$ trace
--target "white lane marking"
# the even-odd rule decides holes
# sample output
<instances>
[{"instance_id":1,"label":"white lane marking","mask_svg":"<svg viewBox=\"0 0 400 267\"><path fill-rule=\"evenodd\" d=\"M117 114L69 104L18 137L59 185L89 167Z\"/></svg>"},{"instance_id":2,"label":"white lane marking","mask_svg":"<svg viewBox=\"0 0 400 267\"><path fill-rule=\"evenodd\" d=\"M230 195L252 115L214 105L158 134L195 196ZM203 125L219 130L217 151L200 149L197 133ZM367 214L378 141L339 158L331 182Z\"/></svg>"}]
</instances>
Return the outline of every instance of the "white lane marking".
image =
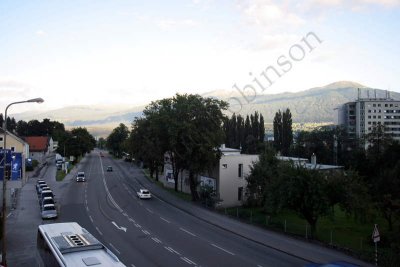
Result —
<instances>
[{"instance_id":1,"label":"white lane marking","mask_svg":"<svg viewBox=\"0 0 400 267\"><path fill-rule=\"evenodd\" d=\"M235 254L225 249L214 244L210 244L213 246L231 255L235 255Z\"/></svg>"},{"instance_id":2,"label":"white lane marking","mask_svg":"<svg viewBox=\"0 0 400 267\"><path fill-rule=\"evenodd\" d=\"M150 233L146 230L143 230L141 231L147 235L150 235Z\"/></svg>"},{"instance_id":3,"label":"white lane marking","mask_svg":"<svg viewBox=\"0 0 400 267\"><path fill-rule=\"evenodd\" d=\"M257 267L264 267L261 265L257 265Z\"/></svg>"},{"instance_id":4,"label":"white lane marking","mask_svg":"<svg viewBox=\"0 0 400 267\"><path fill-rule=\"evenodd\" d=\"M119 226L113 221L112 223L116 228L125 232L127 231L127 228L125 227Z\"/></svg>"},{"instance_id":5,"label":"white lane marking","mask_svg":"<svg viewBox=\"0 0 400 267\"><path fill-rule=\"evenodd\" d=\"M140 228L141 228L141 225L140 225L136 223L135 222L135 227Z\"/></svg>"},{"instance_id":6,"label":"white lane marking","mask_svg":"<svg viewBox=\"0 0 400 267\"><path fill-rule=\"evenodd\" d=\"M155 242L161 244L159 243L163 243L157 238L153 237L152 240L155 241Z\"/></svg>"},{"instance_id":7,"label":"white lane marking","mask_svg":"<svg viewBox=\"0 0 400 267\"><path fill-rule=\"evenodd\" d=\"M189 259L185 257L181 257L182 260L192 265L193 264L194 265L198 265Z\"/></svg>"},{"instance_id":8,"label":"white lane marking","mask_svg":"<svg viewBox=\"0 0 400 267\"><path fill-rule=\"evenodd\" d=\"M153 211L148 208L146 208L148 212L153 213L155 213Z\"/></svg>"},{"instance_id":9,"label":"white lane marking","mask_svg":"<svg viewBox=\"0 0 400 267\"><path fill-rule=\"evenodd\" d=\"M86 206L86 209L89 213L89 208L90 207Z\"/></svg>"},{"instance_id":10,"label":"white lane marking","mask_svg":"<svg viewBox=\"0 0 400 267\"><path fill-rule=\"evenodd\" d=\"M7 218L12 215L12 212L11 212L5 217Z\"/></svg>"},{"instance_id":11,"label":"white lane marking","mask_svg":"<svg viewBox=\"0 0 400 267\"><path fill-rule=\"evenodd\" d=\"M178 255L182 255L180 253L173 249L174 248L169 247L172 251Z\"/></svg>"},{"instance_id":12,"label":"white lane marking","mask_svg":"<svg viewBox=\"0 0 400 267\"><path fill-rule=\"evenodd\" d=\"M92 223L94 222L92 217L89 215L89 217Z\"/></svg>"},{"instance_id":13,"label":"white lane marking","mask_svg":"<svg viewBox=\"0 0 400 267\"><path fill-rule=\"evenodd\" d=\"M169 247L165 246L164 247L164 248L172 253L174 253L173 249Z\"/></svg>"},{"instance_id":14,"label":"white lane marking","mask_svg":"<svg viewBox=\"0 0 400 267\"><path fill-rule=\"evenodd\" d=\"M133 264L131 264L132 267L137 267Z\"/></svg>"},{"instance_id":15,"label":"white lane marking","mask_svg":"<svg viewBox=\"0 0 400 267\"><path fill-rule=\"evenodd\" d=\"M135 220L131 218L128 218L129 221L135 223Z\"/></svg>"},{"instance_id":16,"label":"white lane marking","mask_svg":"<svg viewBox=\"0 0 400 267\"><path fill-rule=\"evenodd\" d=\"M108 244L119 254L121 254L121 252L117 249L110 243Z\"/></svg>"},{"instance_id":17,"label":"white lane marking","mask_svg":"<svg viewBox=\"0 0 400 267\"><path fill-rule=\"evenodd\" d=\"M188 233L188 234L194 236L195 237L197 236L193 233L183 228L180 228L180 230L185 232Z\"/></svg>"},{"instance_id":18,"label":"white lane marking","mask_svg":"<svg viewBox=\"0 0 400 267\"><path fill-rule=\"evenodd\" d=\"M124 212L125 213L122 213L123 216L128 217L128 214Z\"/></svg>"},{"instance_id":19,"label":"white lane marking","mask_svg":"<svg viewBox=\"0 0 400 267\"><path fill-rule=\"evenodd\" d=\"M168 223L169 223L171 222L166 219L162 217L159 218Z\"/></svg>"},{"instance_id":20,"label":"white lane marking","mask_svg":"<svg viewBox=\"0 0 400 267\"><path fill-rule=\"evenodd\" d=\"M98 227L95 227L97 231L98 231L100 235L104 235L103 234L99 229Z\"/></svg>"},{"instance_id":21,"label":"white lane marking","mask_svg":"<svg viewBox=\"0 0 400 267\"><path fill-rule=\"evenodd\" d=\"M112 203L117 209L118 211L122 213L123 211L118 205L112 197L108 189L105 179L104 170L101 158L100 159L101 168L103 177L103 183L108 197Z\"/></svg>"}]
</instances>

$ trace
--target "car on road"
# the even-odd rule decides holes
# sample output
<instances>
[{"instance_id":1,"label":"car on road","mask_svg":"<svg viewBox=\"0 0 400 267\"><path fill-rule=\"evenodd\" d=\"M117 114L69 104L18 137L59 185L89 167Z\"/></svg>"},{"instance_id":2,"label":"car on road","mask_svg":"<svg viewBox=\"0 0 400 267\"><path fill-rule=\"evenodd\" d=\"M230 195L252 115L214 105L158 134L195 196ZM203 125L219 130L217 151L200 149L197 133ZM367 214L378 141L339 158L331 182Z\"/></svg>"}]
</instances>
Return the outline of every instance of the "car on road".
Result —
<instances>
[{"instance_id":1,"label":"car on road","mask_svg":"<svg viewBox=\"0 0 400 267\"><path fill-rule=\"evenodd\" d=\"M78 172L76 178L76 182L84 182L86 181L85 174L84 172Z\"/></svg>"},{"instance_id":2,"label":"car on road","mask_svg":"<svg viewBox=\"0 0 400 267\"><path fill-rule=\"evenodd\" d=\"M58 214L54 204L47 204L43 206L41 213L42 219L50 219L57 218Z\"/></svg>"},{"instance_id":3,"label":"car on road","mask_svg":"<svg viewBox=\"0 0 400 267\"><path fill-rule=\"evenodd\" d=\"M137 196L141 199L150 199L151 197L151 196L150 192L146 189L140 189L138 193L137 191Z\"/></svg>"},{"instance_id":4,"label":"car on road","mask_svg":"<svg viewBox=\"0 0 400 267\"><path fill-rule=\"evenodd\" d=\"M112 172L113 170L112 166L107 166L107 170L106 168L107 172Z\"/></svg>"}]
</instances>

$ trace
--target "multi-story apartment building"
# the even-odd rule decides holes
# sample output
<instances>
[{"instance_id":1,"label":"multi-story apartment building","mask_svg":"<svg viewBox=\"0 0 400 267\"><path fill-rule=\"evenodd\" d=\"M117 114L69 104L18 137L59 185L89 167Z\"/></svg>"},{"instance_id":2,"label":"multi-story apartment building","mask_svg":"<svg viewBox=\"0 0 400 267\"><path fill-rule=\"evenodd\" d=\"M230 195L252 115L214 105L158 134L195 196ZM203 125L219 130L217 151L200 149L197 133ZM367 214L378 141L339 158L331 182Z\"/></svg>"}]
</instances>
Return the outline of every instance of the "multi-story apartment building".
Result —
<instances>
[{"instance_id":1,"label":"multi-story apartment building","mask_svg":"<svg viewBox=\"0 0 400 267\"><path fill-rule=\"evenodd\" d=\"M383 125L386 133L392 136L396 140L400 140L400 101L390 98L389 94L387 93L385 98L359 98L355 101L346 103L337 108L336 125L343 125L346 129L350 137L359 138L364 141L366 136L373 130L374 126Z\"/></svg>"}]
</instances>

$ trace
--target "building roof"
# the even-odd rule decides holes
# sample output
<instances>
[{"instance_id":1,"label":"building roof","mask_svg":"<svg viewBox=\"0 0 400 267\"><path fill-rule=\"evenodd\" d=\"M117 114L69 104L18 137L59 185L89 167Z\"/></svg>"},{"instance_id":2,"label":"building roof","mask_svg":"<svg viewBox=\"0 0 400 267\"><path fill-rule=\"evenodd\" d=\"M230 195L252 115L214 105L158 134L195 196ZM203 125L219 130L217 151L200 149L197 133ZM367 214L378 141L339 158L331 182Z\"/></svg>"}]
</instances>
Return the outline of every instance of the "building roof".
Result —
<instances>
[{"instance_id":1,"label":"building roof","mask_svg":"<svg viewBox=\"0 0 400 267\"><path fill-rule=\"evenodd\" d=\"M47 151L49 139L49 137L45 136L27 136L29 137L24 137L24 140L29 144L30 148L30 152L42 152Z\"/></svg>"},{"instance_id":2,"label":"building roof","mask_svg":"<svg viewBox=\"0 0 400 267\"><path fill-rule=\"evenodd\" d=\"M18 141L23 144L27 144L27 143L24 139L13 133L9 131L7 131L7 136L11 136ZM3 128L0 127L0 135L4 135L4 131Z\"/></svg>"}]
</instances>

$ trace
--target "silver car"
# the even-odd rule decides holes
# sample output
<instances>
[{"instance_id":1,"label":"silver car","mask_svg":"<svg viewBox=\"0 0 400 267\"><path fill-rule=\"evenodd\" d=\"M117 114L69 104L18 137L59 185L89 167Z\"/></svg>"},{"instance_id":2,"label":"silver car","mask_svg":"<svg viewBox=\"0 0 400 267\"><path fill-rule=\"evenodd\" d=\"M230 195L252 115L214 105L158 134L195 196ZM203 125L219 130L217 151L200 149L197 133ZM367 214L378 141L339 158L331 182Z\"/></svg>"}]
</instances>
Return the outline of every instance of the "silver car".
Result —
<instances>
[{"instance_id":1,"label":"silver car","mask_svg":"<svg viewBox=\"0 0 400 267\"><path fill-rule=\"evenodd\" d=\"M42 219L52 219L57 218L58 214L54 204L44 204L41 213Z\"/></svg>"}]
</instances>

